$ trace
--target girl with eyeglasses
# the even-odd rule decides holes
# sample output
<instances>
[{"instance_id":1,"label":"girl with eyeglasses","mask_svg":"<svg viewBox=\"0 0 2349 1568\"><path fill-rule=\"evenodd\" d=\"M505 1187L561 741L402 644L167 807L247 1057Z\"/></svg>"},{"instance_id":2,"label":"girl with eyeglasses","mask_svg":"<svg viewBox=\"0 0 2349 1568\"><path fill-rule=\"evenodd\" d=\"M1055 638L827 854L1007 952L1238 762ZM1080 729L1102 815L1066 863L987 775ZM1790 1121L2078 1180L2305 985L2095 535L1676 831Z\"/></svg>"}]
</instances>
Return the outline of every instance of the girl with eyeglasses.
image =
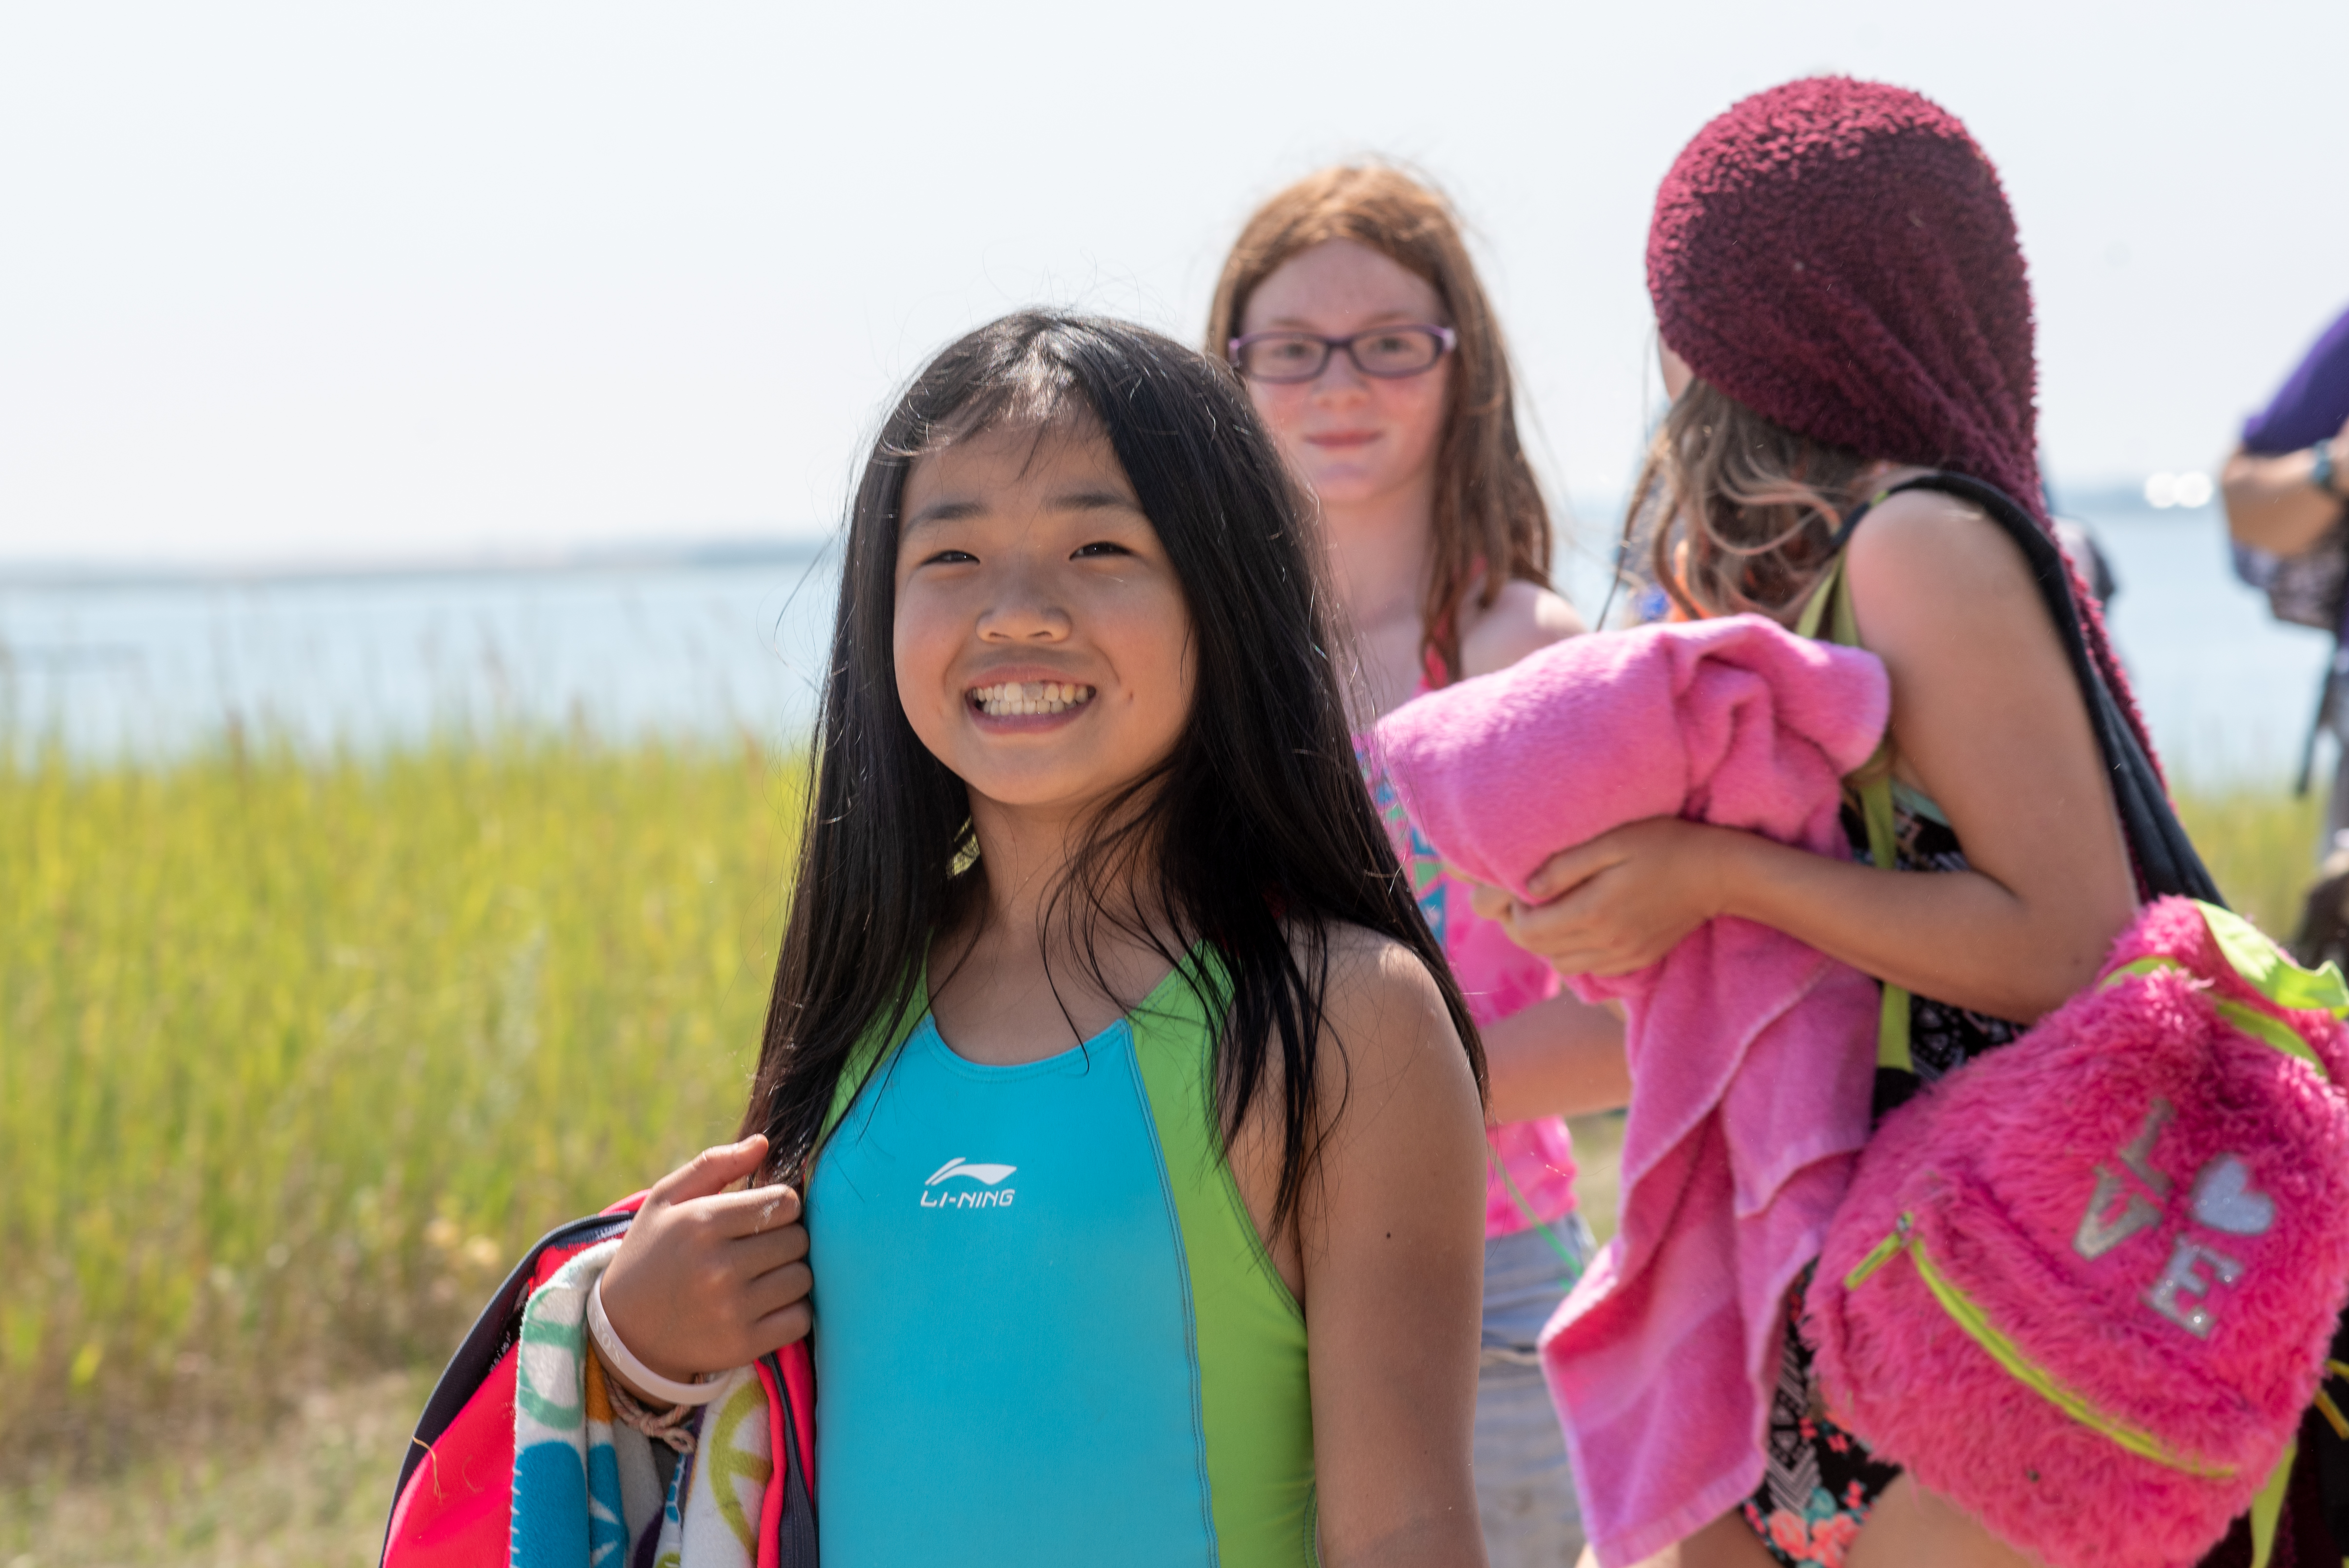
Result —
<instances>
[{"instance_id":1,"label":"girl with eyeglasses","mask_svg":"<svg viewBox=\"0 0 2349 1568\"><path fill-rule=\"evenodd\" d=\"M1312 491L1361 672L1357 730L1422 691L1501 668L1584 627L1548 583L1552 525L1516 431L1509 366L1499 330L1451 210L1440 193L1395 169L1375 165L1324 169L1273 196L1247 222L1225 265L1210 312L1209 351L1232 365L1297 475ZM1485 1037L1490 1076L1484 1341L1474 1457L1485 1545L1496 1568L1572 1562L1582 1542L1567 1452L1535 1356L1535 1337L1583 1267L1590 1235L1576 1210L1572 1146L1562 1116L1619 1106L1627 1090L1619 1021L1561 993L1556 972L1471 909L1469 896L1410 830L1366 747L1362 758L1421 901Z\"/></svg>"}]
</instances>

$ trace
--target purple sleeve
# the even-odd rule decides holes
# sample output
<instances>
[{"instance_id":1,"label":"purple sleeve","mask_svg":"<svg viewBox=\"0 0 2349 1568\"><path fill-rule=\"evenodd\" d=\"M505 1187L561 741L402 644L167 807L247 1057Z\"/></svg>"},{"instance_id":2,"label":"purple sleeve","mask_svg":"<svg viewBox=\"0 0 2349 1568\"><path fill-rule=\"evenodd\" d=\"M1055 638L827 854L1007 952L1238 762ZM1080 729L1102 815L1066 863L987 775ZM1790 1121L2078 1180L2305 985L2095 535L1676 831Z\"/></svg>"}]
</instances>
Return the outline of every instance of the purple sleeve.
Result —
<instances>
[{"instance_id":1,"label":"purple sleeve","mask_svg":"<svg viewBox=\"0 0 2349 1568\"><path fill-rule=\"evenodd\" d=\"M2343 313L2319 338L2264 410L2246 420L2241 441L2248 452L2274 455L2298 451L2335 434L2349 416L2349 312Z\"/></svg>"}]
</instances>

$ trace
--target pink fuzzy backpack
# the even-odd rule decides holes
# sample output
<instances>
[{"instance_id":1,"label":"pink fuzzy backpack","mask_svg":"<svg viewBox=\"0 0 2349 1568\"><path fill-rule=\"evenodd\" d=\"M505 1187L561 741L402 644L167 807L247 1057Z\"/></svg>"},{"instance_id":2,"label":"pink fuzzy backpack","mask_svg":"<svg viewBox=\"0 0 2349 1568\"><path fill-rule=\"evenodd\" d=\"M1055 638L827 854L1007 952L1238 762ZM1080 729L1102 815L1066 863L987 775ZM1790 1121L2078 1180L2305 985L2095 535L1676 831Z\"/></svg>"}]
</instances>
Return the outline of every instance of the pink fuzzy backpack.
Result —
<instances>
[{"instance_id":1,"label":"pink fuzzy backpack","mask_svg":"<svg viewBox=\"0 0 2349 1568\"><path fill-rule=\"evenodd\" d=\"M2263 1558L2301 1417L2314 1400L2338 1429L2349 1427L2319 1387L2349 1282L2349 996L2337 970L2301 971L2246 921L2209 904L2169 897L2149 905L2118 942L2098 981L2013 1043L1929 1087L1879 1125L1835 1220L1808 1296L1807 1328L1834 1417L2011 1542L2065 1568L2143 1568L2195 1563L2248 1508Z\"/></svg>"}]
</instances>

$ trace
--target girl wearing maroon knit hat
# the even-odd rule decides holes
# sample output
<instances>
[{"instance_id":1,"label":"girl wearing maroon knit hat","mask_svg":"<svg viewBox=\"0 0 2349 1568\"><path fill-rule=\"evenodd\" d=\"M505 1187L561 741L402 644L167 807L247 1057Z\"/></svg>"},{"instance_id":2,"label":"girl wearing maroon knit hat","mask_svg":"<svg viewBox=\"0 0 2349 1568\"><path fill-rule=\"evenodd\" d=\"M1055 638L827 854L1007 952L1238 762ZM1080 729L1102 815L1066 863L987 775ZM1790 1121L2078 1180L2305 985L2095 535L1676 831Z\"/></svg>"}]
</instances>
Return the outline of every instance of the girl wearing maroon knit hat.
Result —
<instances>
[{"instance_id":1,"label":"girl wearing maroon knit hat","mask_svg":"<svg viewBox=\"0 0 2349 1568\"><path fill-rule=\"evenodd\" d=\"M1478 902L1566 973L1620 974L1654 962L1704 919L1729 914L1774 927L1908 992L1915 1078L1889 1079L1878 1104L2007 1042L2088 982L2147 886L2202 875L2183 841L2147 847L2132 802L2158 788L2147 742L2092 600L2073 578L2071 630L2049 613L2065 597L2044 552L2040 583L2023 548L2050 526L2036 464L2032 302L2013 221L1994 170L1958 119L1913 92L1841 78L1795 81L1738 103L1685 148L1660 191L1646 260L1671 407L1649 455L1631 514L1654 519L1652 568L1682 615L1759 612L1791 625L1832 569L1840 569L1860 641L1890 674L1889 748L1899 868L1939 874L1885 876L1868 866L1865 826L1847 811L1857 864L1702 824L1660 819L1632 825L1553 857L1522 906L1487 890ZM1684 1564L2021 1563L2025 1560L1826 1419L1798 1332L1799 1287L1753 1493L1661 1558ZM1896 487L1929 474L1963 493Z\"/></svg>"}]
</instances>

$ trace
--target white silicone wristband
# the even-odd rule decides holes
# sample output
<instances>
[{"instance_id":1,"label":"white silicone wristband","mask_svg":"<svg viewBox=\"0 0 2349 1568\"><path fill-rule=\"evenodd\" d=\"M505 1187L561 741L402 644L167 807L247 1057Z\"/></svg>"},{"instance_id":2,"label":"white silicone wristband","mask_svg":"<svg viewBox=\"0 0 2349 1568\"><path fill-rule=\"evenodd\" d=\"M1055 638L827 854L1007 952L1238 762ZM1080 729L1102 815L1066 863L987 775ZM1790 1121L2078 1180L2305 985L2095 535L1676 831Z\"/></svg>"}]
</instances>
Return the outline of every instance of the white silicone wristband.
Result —
<instances>
[{"instance_id":1,"label":"white silicone wristband","mask_svg":"<svg viewBox=\"0 0 2349 1568\"><path fill-rule=\"evenodd\" d=\"M719 1381L679 1382L653 1372L627 1349L611 1324L602 1301L600 1274L592 1291L587 1309L587 1324L595 1344L609 1363L626 1381L653 1397L672 1405L704 1405L718 1397L722 1388Z\"/></svg>"}]
</instances>

